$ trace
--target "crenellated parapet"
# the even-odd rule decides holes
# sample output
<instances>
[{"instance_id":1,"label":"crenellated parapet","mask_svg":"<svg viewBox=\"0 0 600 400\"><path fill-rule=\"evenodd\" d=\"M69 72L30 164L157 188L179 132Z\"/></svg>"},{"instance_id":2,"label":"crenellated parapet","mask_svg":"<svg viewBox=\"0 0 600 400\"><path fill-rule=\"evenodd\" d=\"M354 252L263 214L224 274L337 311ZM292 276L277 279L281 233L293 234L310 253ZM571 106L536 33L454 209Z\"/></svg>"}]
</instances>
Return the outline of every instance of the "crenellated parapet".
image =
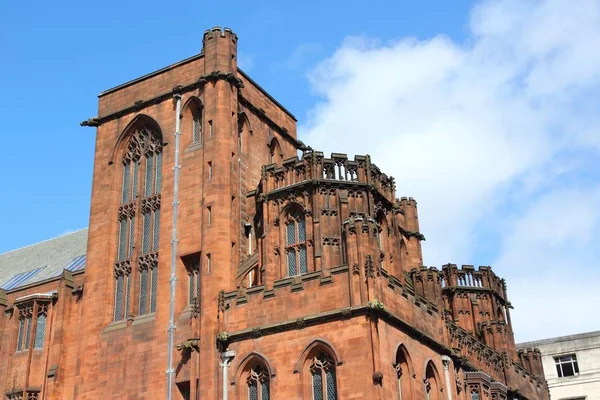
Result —
<instances>
[{"instance_id":1,"label":"crenellated parapet","mask_svg":"<svg viewBox=\"0 0 600 400\"><path fill-rule=\"evenodd\" d=\"M542 378L544 377L542 361L541 353L539 349L535 348L525 348L517 350L517 354L518 360L520 363L526 370L535 375Z\"/></svg>"},{"instance_id":2,"label":"crenellated parapet","mask_svg":"<svg viewBox=\"0 0 600 400\"><path fill-rule=\"evenodd\" d=\"M413 268L410 273L416 293L422 296L431 302L441 307L441 299L442 301L441 293L442 271L440 271L434 267L426 267L424 266L420 268Z\"/></svg>"},{"instance_id":3,"label":"crenellated parapet","mask_svg":"<svg viewBox=\"0 0 600 400\"><path fill-rule=\"evenodd\" d=\"M506 288L503 279L497 277L489 266L481 266L477 269L472 265L464 265L460 268L455 264L447 264L442 267L444 278L444 287L448 288L463 289L481 289L491 291L500 299L507 303Z\"/></svg>"},{"instance_id":4,"label":"crenellated parapet","mask_svg":"<svg viewBox=\"0 0 600 400\"><path fill-rule=\"evenodd\" d=\"M283 160L282 165L272 164L263 167L263 189L265 193L272 193L290 186L302 184L308 181L332 186L345 188L349 190L358 189L366 189L370 192L376 193L381 199L385 199L390 206L395 203L395 184L394 179L381 172L377 166L372 163L369 156L355 156L353 160L349 160L347 154L332 153L330 158L325 158L322 152L314 151L308 151L303 154L302 158L294 157Z\"/></svg>"}]
</instances>

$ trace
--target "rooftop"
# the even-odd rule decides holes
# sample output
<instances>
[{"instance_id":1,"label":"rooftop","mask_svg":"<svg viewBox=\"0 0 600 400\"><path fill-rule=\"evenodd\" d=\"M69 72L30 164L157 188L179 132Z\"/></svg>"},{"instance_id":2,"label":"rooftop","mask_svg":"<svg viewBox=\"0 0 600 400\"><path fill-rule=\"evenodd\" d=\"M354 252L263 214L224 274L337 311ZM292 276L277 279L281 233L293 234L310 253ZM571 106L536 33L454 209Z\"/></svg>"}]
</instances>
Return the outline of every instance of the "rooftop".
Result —
<instances>
[{"instance_id":1,"label":"rooftop","mask_svg":"<svg viewBox=\"0 0 600 400\"><path fill-rule=\"evenodd\" d=\"M85 269L88 229L86 228L15 250L0 254L0 288L7 291L11 291L27 285L58 277L62 274L63 268L74 272Z\"/></svg>"},{"instance_id":2,"label":"rooftop","mask_svg":"<svg viewBox=\"0 0 600 400\"><path fill-rule=\"evenodd\" d=\"M545 339L534 341L525 342L517 344L517 348L521 349L524 348L537 347L543 345L553 344L556 343L567 342L595 337L600 337L600 331L594 331L590 332L582 333L577 334Z\"/></svg>"}]
</instances>

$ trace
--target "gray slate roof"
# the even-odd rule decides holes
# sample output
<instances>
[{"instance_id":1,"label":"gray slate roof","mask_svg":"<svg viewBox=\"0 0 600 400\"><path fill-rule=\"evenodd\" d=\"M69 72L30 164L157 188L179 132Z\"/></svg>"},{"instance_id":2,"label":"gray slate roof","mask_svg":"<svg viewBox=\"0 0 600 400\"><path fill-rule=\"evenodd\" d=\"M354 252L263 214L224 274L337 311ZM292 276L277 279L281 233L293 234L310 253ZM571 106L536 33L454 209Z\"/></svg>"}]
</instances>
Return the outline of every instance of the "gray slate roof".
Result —
<instances>
[{"instance_id":1,"label":"gray slate roof","mask_svg":"<svg viewBox=\"0 0 600 400\"><path fill-rule=\"evenodd\" d=\"M88 229L86 228L25 247L0 254L0 287L8 291L16 288L59 276L65 267L73 271L83 269L85 265L85 257L87 246Z\"/></svg>"}]
</instances>

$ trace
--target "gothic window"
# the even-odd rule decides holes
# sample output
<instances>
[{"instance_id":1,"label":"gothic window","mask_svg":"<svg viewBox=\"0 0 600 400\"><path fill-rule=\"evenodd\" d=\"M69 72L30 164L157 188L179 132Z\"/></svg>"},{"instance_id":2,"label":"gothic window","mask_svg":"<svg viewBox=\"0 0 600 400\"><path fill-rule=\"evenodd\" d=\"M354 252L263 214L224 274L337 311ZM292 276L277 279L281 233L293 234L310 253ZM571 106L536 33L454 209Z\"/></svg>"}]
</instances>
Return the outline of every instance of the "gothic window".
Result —
<instances>
[{"instance_id":1,"label":"gothic window","mask_svg":"<svg viewBox=\"0 0 600 400\"><path fill-rule=\"evenodd\" d=\"M313 400L337 400L337 389L335 368L335 364L332 358L327 353L321 352L310 360L310 370L312 385Z\"/></svg>"},{"instance_id":2,"label":"gothic window","mask_svg":"<svg viewBox=\"0 0 600 400\"><path fill-rule=\"evenodd\" d=\"M19 313L17 339L17 351L27 350L33 345L33 349L42 349L44 344L49 303L45 302L39 302L35 301L18 306Z\"/></svg>"},{"instance_id":3,"label":"gothic window","mask_svg":"<svg viewBox=\"0 0 600 400\"><path fill-rule=\"evenodd\" d=\"M48 311L48 304L38 303L37 316L36 327L35 331L34 348L39 349L43 348L44 341L45 337L46 323Z\"/></svg>"},{"instance_id":4,"label":"gothic window","mask_svg":"<svg viewBox=\"0 0 600 400\"><path fill-rule=\"evenodd\" d=\"M141 245L137 259L139 273L137 277L139 291L138 306L140 315L155 311L158 273L158 255L160 224L160 209L162 182L162 142L160 133L147 125L137 127L129 137L122 159L123 170L121 204L119 210L118 239L118 248L114 274L115 288L114 321L126 319L130 311L131 285L132 281L131 270L134 255L136 232L136 214L141 211L141 221L137 224L141 232Z\"/></svg>"},{"instance_id":5,"label":"gothic window","mask_svg":"<svg viewBox=\"0 0 600 400\"><path fill-rule=\"evenodd\" d=\"M281 165L283 161L283 154L281 150L281 148L277 140L277 139L274 138L271 142L269 146L270 156L270 164L274 163L278 165Z\"/></svg>"},{"instance_id":6,"label":"gothic window","mask_svg":"<svg viewBox=\"0 0 600 400\"><path fill-rule=\"evenodd\" d=\"M193 304L199 298L200 294L200 255L196 254L191 256L186 257L184 261L188 276L188 304Z\"/></svg>"},{"instance_id":7,"label":"gothic window","mask_svg":"<svg viewBox=\"0 0 600 400\"><path fill-rule=\"evenodd\" d=\"M380 214L377 221L378 222L377 233L377 238L379 253L379 264L381 269L385 269L385 262L386 252L388 248L387 244L388 236L388 230L387 221L384 214ZM390 273L392 272L388 270Z\"/></svg>"},{"instance_id":8,"label":"gothic window","mask_svg":"<svg viewBox=\"0 0 600 400\"><path fill-rule=\"evenodd\" d=\"M403 344L398 349L396 355L396 360L394 367L396 372L398 395L399 400L407 399L411 399L413 397L412 394L411 365L410 365L408 353Z\"/></svg>"},{"instance_id":9,"label":"gothic window","mask_svg":"<svg viewBox=\"0 0 600 400\"><path fill-rule=\"evenodd\" d=\"M249 372L247 380L248 390L248 400L270 400L269 384L269 380L268 371L262 365L258 364L253 367Z\"/></svg>"},{"instance_id":10,"label":"gothic window","mask_svg":"<svg viewBox=\"0 0 600 400\"><path fill-rule=\"evenodd\" d=\"M308 273L306 237L306 226L304 216L299 212L294 212L289 214L285 226L285 248L288 276L293 276Z\"/></svg>"},{"instance_id":11,"label":"gothic window","mask_svg":"<svg viewBox=\"0 0 600 400\"><path fill-rule=\"evenodd\" d=\"M440 400L443 398L440 396L441 390L437 372L433 364L429 362L426 368L426 372L424 382L425 388L426 400Z\"/></svg>"},{"instance_id":12,"label":"gothic window","mask_svg":"<svg viewBox=\"0 0 600 400\"><path fill-rule=\"evenodd\" d=\"M202 143L202 135L201 116L199 115L194 115L193 118L192 123L192 127L193 143L197 143L201 145Z\"/></svg>"},{"instance_id":13,"label":"gothic window","mask_svg":"<svg viewBox=\"0 0 600 400\"><path fill-rule=\"evenodd\" d=\"M17 351L25 350L29 349L30 345L31 332L32 328L33 320L33 303L32 304L19 306L19 323L17 343Z\"/></svg>"}]
</instances>

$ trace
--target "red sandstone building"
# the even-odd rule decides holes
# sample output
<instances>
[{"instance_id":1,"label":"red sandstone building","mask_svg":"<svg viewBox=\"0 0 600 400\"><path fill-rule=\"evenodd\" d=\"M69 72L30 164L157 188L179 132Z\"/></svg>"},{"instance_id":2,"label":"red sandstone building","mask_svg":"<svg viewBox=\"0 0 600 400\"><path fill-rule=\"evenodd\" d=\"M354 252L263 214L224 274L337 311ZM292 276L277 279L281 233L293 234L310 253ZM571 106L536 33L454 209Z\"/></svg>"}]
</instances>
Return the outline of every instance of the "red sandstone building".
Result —
<instances>
[{"instance_id":1,"label":"red sandstone building","mask_svg":"<svg viewBox=\"0 0 600 400\"><path fill-rule=\"evenodd\" d=\"M0 255L0 391L8 399L166 399L170 380L172 399L426 399L430 400L549 399L539 354L534 350L516 352L505 285L488 267L446 265L441 269L423 267L416 200L396 197L394 180L378 169L369 156L324 155L296 140L296 118L237 67L237 36L228 29L214 28L204 34L202 53L99 94L99 114L82 125L97 127L89 229Z\"/></svg>"}]
</instances>

